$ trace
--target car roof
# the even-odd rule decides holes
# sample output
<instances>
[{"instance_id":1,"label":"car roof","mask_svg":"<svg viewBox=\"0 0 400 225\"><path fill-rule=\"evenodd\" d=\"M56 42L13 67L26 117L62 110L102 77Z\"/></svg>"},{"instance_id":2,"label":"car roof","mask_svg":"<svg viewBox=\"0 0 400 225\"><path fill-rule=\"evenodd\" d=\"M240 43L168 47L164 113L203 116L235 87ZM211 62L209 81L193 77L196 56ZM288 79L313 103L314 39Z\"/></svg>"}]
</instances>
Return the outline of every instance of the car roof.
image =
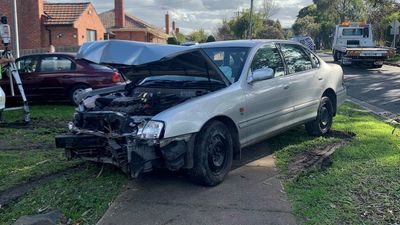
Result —
<instances>
[{"instance_id":1,"label":"car roof","mask_svg":"<svg viewBox=\"0 0 400 225\"><path fill-rule=\"evenodd\" d=\"M252 48L261 44L271 42L288 43L299 44L296 42L287 40L279 39L255 39L251 40L241 40L221 41L217 41L215 42L203 43L192 47L197 48L205 48L224 47L248 47Z\"/></svg>"},{"instance_id":2,"label":"car roof","mask_svg":"<svg viewBox=\"0 0 400 225\"><path fill-rule=\"evenodd\" d=\"M61 56L59 55L63 56L67 56L76 57L76 53L66 52L56 52L52 53L44 53L30 54L22 56L20 58L24 57L33 56Z\"/></svg>"}]
</instances>

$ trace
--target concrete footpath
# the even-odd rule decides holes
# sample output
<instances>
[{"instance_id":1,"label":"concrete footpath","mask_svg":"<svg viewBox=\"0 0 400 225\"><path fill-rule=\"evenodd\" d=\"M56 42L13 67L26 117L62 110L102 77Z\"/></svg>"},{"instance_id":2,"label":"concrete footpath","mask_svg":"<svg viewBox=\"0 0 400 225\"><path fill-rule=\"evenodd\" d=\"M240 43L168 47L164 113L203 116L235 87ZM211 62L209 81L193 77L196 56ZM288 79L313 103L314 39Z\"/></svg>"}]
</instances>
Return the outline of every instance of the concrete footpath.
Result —
<instances>
[{"instance_id":1,"label":"concrete footpath","mask_svg":"<svg viewBox=\"0 0 400 225\"><path fill-rule=\"evenodd\" d=\"M160 172L147 175L140 180L131 182L128 189L117 198L97 225L124 225L139 224L143 225L164 224L195 224L242 225L247 224L258 225L277 225L282 224L287 225L296 224L296 220L292 213L290 204L280 182L273 157L266 148L267 144L262 143L246 150L245 154L248 159L235 163L234 168L222 184L212 188L203 187L190 183L184 176L165 172Z\"/></svg>"}]
</instances>

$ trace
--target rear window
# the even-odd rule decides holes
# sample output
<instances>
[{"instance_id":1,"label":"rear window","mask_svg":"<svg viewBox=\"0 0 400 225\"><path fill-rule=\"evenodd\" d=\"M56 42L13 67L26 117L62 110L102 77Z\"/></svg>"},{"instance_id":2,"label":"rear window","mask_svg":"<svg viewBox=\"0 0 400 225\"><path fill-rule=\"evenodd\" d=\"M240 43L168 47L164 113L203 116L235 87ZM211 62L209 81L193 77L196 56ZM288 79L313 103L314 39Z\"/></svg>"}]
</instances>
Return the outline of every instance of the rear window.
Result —
<instances>
[{"instance_id":1,"label":"rear window","mask_svg":"<svg viewBox=\"0 0 400 225\"><path fill-rule=\"evenodd\" d=\"M90 66L94 69L99 70L103 70L112 72L113 70L113 69L107 66L93 63L90 63Z\"/></svg>"},{"instance_id":2,"label":"rear window","mask_svg":"<svg viewBox=\"0 0 400 225\"><path fill-rule=\"evenodd\" d=\"M342 34L344 36L363 36L363 29L361 28L351 28L349 29L343 29Z\"/></svg>"}]
</instances>

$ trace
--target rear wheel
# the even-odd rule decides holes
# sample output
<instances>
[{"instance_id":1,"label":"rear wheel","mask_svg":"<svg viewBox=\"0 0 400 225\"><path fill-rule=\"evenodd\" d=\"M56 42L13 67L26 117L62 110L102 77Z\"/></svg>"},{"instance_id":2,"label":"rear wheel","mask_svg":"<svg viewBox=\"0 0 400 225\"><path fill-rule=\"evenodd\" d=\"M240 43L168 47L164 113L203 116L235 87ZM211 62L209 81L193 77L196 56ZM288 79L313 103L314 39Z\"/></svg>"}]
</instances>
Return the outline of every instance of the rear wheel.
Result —
<instances>
[{"instance_id":1,"label":"rear wheel","mask_svg":"<svg viewBox=\"0 0 400 225\"><path fill-rule=\"evenodd\" d=\"M231 169L233 157L233 144L232 135L226 125L219 121L212 121L205 126L198 134L196 140L194 150L194 167L188 172L193 181L208 186L215 186L222 182Z\"/></svg>"},{"instance_id":2,"label":"rear wheel","mask_svg":"<svg viewBox=\"0 0 400 225\"><path fill-rule=\"evenodd\" d=\"M317 116L318 117L314 120L305 124L307 132L311 135L314 136L320 136L325 134L329 132L331 128L333 120L333 113L334 115L332 103L330 99L327 96L322 97L318 110Z\"/></svg>"},{"instance_id":3,"label":"rear wheel","mask_svg":"<svg viewBox=\"0 0 400 225\"><path fill-rule=\"evenodd\" d=\"M87 85L82 84L78 84L78 85L73 86L69 92L69 96L68 97L71 103L75 105L78 105L79 103L80 97L79 99L80 94L82 94L83 93L85 89L89 88L89 86Z\"/></svg>"}]
</instances>

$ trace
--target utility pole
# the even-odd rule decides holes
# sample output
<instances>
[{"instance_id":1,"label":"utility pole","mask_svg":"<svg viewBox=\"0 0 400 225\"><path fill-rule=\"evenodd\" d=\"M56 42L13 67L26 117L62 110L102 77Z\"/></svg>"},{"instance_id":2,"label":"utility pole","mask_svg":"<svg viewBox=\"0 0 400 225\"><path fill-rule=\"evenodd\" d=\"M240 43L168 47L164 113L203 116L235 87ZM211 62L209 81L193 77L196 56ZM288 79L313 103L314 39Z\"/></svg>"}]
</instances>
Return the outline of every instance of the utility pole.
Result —
<instances>
[{"instance_id":1,"label":"utility pole","mask_svg":"<svg viewBox=\"0 0 400 225\"><path fill-rule=\"evenodd\" d=\"M248 37L251 41L252 37L252 29L253 23L252 18L253 20L252 16L253 18L253 8L254 0L251 0L250 11L250 17L249 32Z\"/></svg>"},{"instance_id":2,"label":"utility pole","mask_svg":"<svg viewBox=\"0 0 400 225\"><path fill-rule=\"evenodd\" d=\"M18 26L17 9L17 4L16 0L13 0L13 19L14 25L13 23L14 29L14 33L13 48L15 53L15 57L18 58L19 58L20 54L19 43L19 31Z\"/></svg>"}]
</instances>

